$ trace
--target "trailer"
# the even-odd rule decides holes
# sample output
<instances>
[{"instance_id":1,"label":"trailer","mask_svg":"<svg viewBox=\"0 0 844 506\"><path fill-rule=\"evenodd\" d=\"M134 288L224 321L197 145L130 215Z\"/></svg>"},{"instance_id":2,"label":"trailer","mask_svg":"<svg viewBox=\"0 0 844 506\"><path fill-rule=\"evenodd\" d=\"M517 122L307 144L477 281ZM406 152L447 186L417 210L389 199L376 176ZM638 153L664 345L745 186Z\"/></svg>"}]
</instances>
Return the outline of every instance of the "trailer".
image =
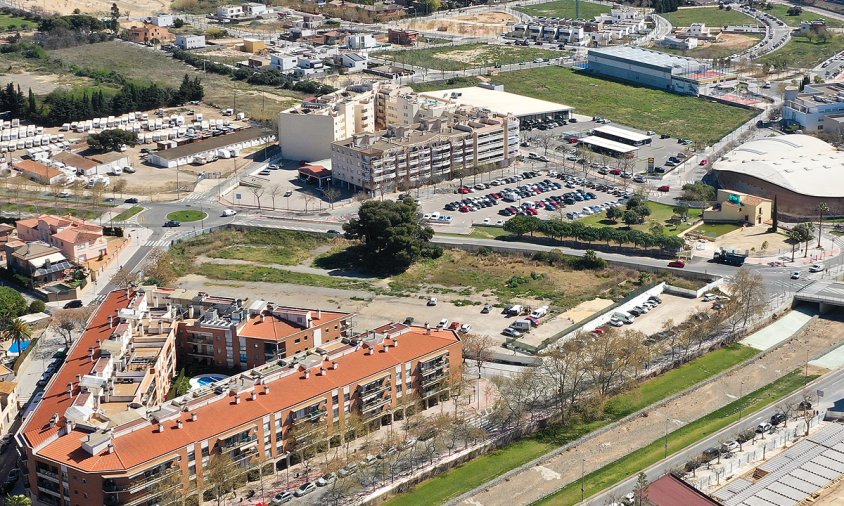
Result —
<instances>
[{"instance_id":1,"label":"trailer","mask_svg":"<svg viewBox=\"0 0 844 506\"><path fill-rule=\"evenodd\" d=\"M739 267L743 265L748 256L747 254L742 254L734 252L730 252L723 249L714 253L713 260L714 262L728 265L739 266Z\"/></svg>"}]
</instances>

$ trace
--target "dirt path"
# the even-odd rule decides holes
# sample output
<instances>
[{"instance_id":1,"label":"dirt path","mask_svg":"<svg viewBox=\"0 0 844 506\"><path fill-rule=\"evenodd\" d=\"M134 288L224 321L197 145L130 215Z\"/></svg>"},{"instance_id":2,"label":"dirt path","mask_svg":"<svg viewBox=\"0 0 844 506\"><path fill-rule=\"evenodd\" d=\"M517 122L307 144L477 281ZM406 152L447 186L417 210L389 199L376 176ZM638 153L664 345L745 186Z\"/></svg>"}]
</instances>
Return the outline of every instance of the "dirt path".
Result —
<instances>
[{"instance_id":1,"label":"dirt path","mask_svg":"<svg viewBox=\"0 0 844 506\"><path fill-rule=\"evenodd\" d=\"M662 407L650 411L647 418L638 418L630 421L615 431L610 431L590 439L577 448L558 456L543 464L524 471L506 481L486 489L461 503L474 506L512 506L530 503L580 478L581 459L585 459L585 473L590 473L662 437L664 433L666 419L670 421L669 430L674 430L735 400L740 395L739 388L743 381L745 393L755 390L804 365L808 351L810 360L844 341L844 321L815 320L797 337L770 353L749 363L743 367Z\"/></svg>"}]
</instances>

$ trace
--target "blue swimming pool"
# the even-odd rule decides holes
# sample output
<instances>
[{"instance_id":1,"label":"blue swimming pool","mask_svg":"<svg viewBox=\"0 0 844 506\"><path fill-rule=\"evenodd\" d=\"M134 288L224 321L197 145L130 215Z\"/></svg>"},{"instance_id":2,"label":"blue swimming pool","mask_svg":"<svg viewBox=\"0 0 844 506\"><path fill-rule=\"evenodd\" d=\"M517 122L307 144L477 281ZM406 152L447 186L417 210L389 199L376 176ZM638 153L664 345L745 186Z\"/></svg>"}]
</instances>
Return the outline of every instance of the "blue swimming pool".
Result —
<instances>
[{"instance_id":1,"label":"blue swimming pool","mask_svg":"<svg viewBox=\"0 0 844 506\"><path fill-rule=\"evenodd\" d=\"M203 387L219 381L224 380L228 378L228 376L221 374L202 374L194 377L190 379L191 386L195 388L199 387Z\"/></svg>"},{"instance_id":2,"label":"blue swimming pool","mask_svg":"<svg viewBox=\"0 0 844 506\"><path fill-rule=\"evenodd\" d=\"M9 348L9 352L13 354L19 354L27 349L30 345L30 341L26 340L19 343L14 341Z\"/></svg>"}]
</instances>

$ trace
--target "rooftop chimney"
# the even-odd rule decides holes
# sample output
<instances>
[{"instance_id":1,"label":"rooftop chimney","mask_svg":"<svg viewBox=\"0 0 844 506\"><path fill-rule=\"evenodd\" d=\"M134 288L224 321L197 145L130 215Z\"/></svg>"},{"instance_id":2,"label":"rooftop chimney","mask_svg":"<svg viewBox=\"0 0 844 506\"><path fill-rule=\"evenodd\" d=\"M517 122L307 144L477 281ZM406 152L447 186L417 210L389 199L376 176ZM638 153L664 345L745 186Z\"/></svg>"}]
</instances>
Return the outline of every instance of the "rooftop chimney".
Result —
<instances>
[{"instance_id":1,"label":"rooftop chimney","mask_svg":"<svg viewBox=\"0 0 844 506\"><path fill-rule=\"evenodd\" d=\"M235 404L240 404L240 396L239 394L235 394Z\"/></svg>"},{"instance_id":2,"label":"rooftop chimney","mask_svg":"<svg viewBox=\"0 0 844 506\"><path fill-rule=\"evenodd\" d=\"M68 393L69 397L72 397L73 395L73 383L68 383L67 385L68 389Z\"/></svg>"},{"instance_id":3,"label":"rooftop chimney","mask_svg":"<svg viewBox=\"0 0 844 506\"><path fill-rule=\"evenodd\" d=\"M177 429L182 429L183 427L183 421L180 419L178 419L177 422Z\"/></svg>"},{"instance_id":4,"label":"rooftop chimney","mask_svg":"<svg viewBox=\"0 0 844 506\"><path fill-rule=\"evenodd\" d=\"M337 368L338 370L339 365L337 361L333 361L332 364L332 369L336 370Z\"/></svg>"},{"instance_id":5,"label":"rooftop chimney","mask_svg":"<svg viewBox=\"0 0 844 506\"><path fill-rule=\"evenodd\" d=\"M114 452L115 448L114 444L109 442L107 451L110 455L111 454Z\"/></svg>"},{"instance_id":6,"label":"rooftop chimney","mask_svg":"<svg viewBox=\"0 0 844 506\"><path fill-rule=\"evenodd\" d=\"M112 328L113 326L113 316L109 316L109 327Z\"/></svg>"},{"instance_id":7,"label":"rooftop chimney","mask_svg":"<svg viewBox=\"0 0 844 506\"><path fill-rule=\"evenodd\" d=\"M392 339L393 343L393 347L398 347L398 339L399 338L395 337Z\"/></svg>"},{"instance_id":8,"label":"rooftop chimney","mask_svg":"<svg viewBox=\"0 0 844 506\"><path fill-rule=\"evenodd\" d=\"M371 346L368 348L367 355L373 355L375 351L374 346Z\"/></svg>"},{"instance_id":9,"label":"rooftop chimney","mask_svg":"<svg viewBox=\"0 0 844 506\"><path fill-rule=\"evenodd\" d=\"M389 350L390 346L389 344L385 342L383 345L384 349L385 352Z\"/></svg>"},{"instance_id":10,"label":"rooftop chimney","mask_svg":"<svg viewBox=\"0 0 844 506\"><path fill-rule=\"evenodd\" d=\"M158 430L156 430L160 433L163 433L165 430L164 424L163 423L159 423L158 426Z\"/></svg>"},{"instance_id":11,"label":"rooftop chimney","mask_svg":"<svg viewBox=\"0 0 844 506\"><path fill-rule=\"evenodd\" d=\"M321 376L325 376L327 373L327 369L324 367L320 367L320 374Z\"/></svg>"},{"instance_id":12,"label":"rooftop chimney","mask_svg":"<svg viewBox=\"0 0 844 506\"><path fill-rule=\"evenodd\" d=\"M76 374L76 381L79 382L81 381L81 376L82 378L81 374Z\"/></svg>"},{"instance_id":13,"label":"rooftop chimney","mask_svg":"<svg viewBox=\"0 0 844 506\"><path fill-rule=\"evenodd\" d=\"M310 375L310 370L308 369L307 368L304 372L304 377L305 379L309 379Z\"/></svg>"},{"instance_id":14,"label":"rooftop chimney","mask_svg":"<svg viewBox=\"0 0 844 506\"><path fill-rule=\"evenodd\" d=\"M250 397L252 401L255 401L257 398L257 393L254 391L252 391Z\"/></svg>"},{"instance_id":15,"label":"rooftop chimney","mask_svg":"<svg viewBox=\"0 0 844 506\"><path fill-rule=\"evenodd\" d=\"M270 390L269 385L264 385L264 394L267 395L269 394Z\"/></svg>"},{"instance_id":16,"label":"rooftop chimney","mask_svg":"<svg viewBox=\"0 0 844 506\"><path fill-rule=\"evenodd\" d=\"M191 415L191 421L193 422L197 421L198 417L197 413L196 412L192 412Z\"/></svg>"}]
</instances>

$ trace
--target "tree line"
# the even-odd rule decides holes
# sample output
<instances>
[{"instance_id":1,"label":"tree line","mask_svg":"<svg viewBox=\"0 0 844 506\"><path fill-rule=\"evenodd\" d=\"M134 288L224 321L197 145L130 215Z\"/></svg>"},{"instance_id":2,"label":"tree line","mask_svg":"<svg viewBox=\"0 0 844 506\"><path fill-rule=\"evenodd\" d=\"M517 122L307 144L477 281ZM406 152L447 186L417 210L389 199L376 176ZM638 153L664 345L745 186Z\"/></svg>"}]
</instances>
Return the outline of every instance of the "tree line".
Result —
<instances>
[{"instance_id":1,"label":"tree line","mask_svg":"<svg viewBox=\"0 0 844 506\"><path fill-rule=\"evenodd\" d=\"M204 90L199 77L191 79L185 74L183 81L178 89L154 83L139 83L126 80L116 94L111 94L97 88L87 89L81 92L72 90L56 90L47 95L39 105L31 89L26 98L18 85L17 89L10 83L0 93L0 109L10 112L12 116L48 126L56 126L66 123L141 110L151 110L166 106L177 106L193 100L201 100L204 95Z\"/></svg>"},{"instance_id":2,"label":"tree line","mask_svg":"<svg viewBox=\"0 0 844 506\"><path fill-rule=\"evenodd\" d=\"M270 70L258 72L247 68L240 68L208 60L194 53L180 50L173 50L173 57L194 67L205 71L227 76L240 81L244 81L249 84L258 85L274 86L284 89L288 89L318 96L334 92L336 88L310 80L297 80L276 70Z\"/></svg>"}]
</instances>

